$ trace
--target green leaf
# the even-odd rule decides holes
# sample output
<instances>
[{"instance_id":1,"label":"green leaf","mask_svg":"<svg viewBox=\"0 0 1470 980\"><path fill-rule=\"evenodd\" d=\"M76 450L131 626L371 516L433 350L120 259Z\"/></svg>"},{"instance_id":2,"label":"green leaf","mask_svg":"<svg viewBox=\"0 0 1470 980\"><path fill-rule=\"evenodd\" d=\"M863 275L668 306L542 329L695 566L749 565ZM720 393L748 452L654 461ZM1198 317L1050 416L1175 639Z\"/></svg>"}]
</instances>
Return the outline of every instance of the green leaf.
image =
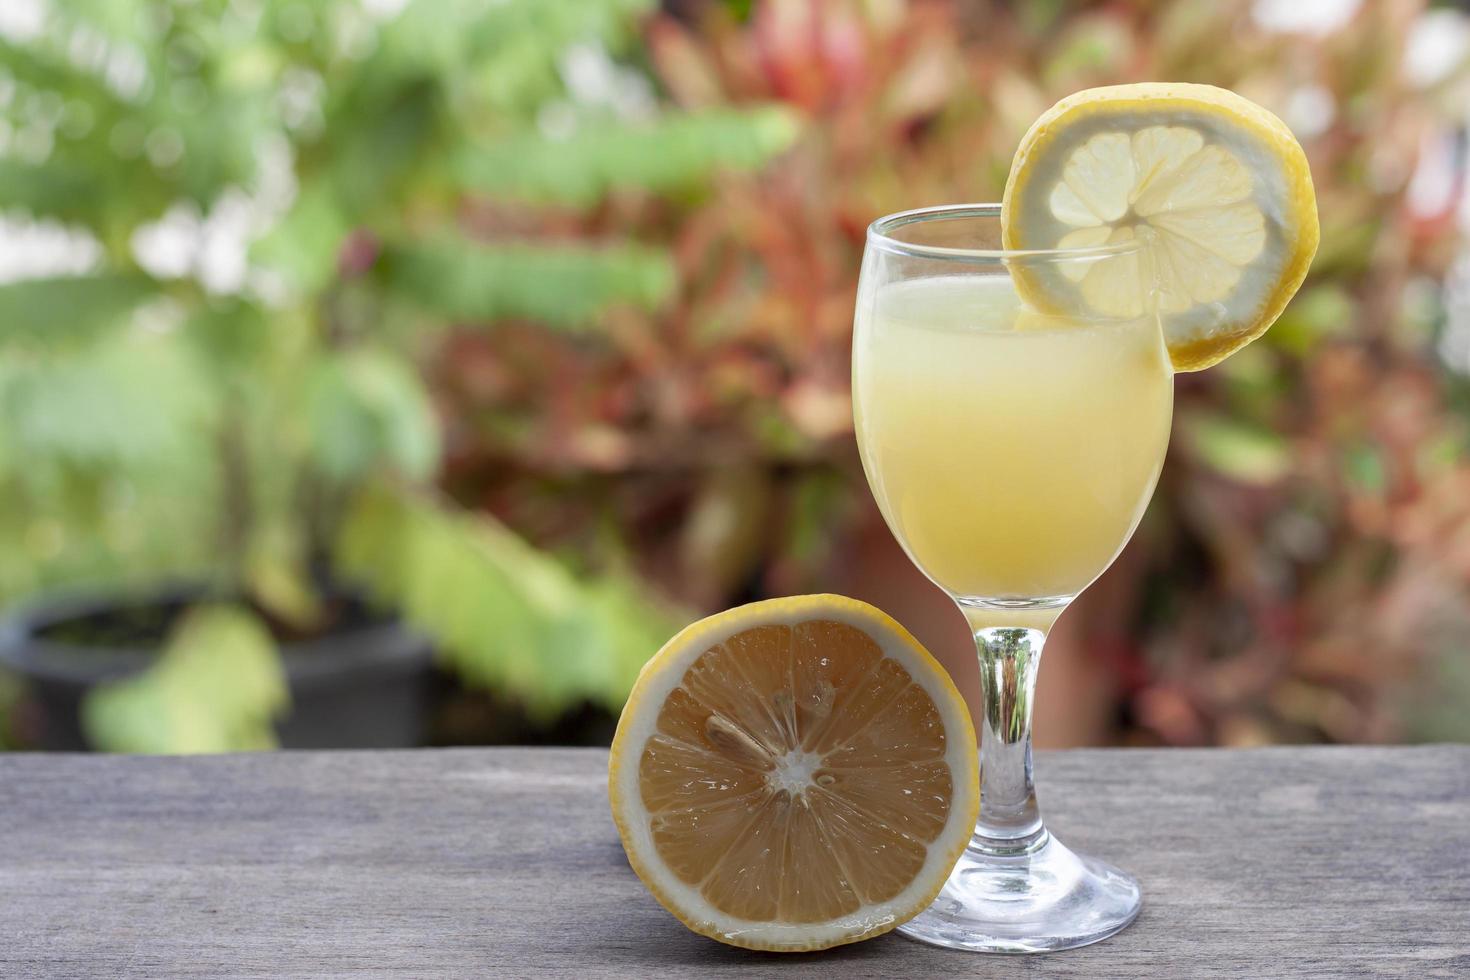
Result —
<instances>
[{"instance_id":1,"label":"green leaf","mask_svg":"<svg viewBox=\"0 0 1470 980\"><path fill-rule=\"evenodd\" d=\"M81 23L112 38L127 40L143 43L150 39L150 18L146 16L143 5L136 2L120 2L116 0L68 0L58 13L64 11L65 17L72 23Z\"/></svg>"},{"instance_id":2,"label":"green leaf","mask_svg":"<svg viewBox=\"0 0 1470 980\"><path fill-rule=\"evenodd\" d=\"M650 597L647 586L628 575L607 575L588 584L586 601L591 618L605 632L606 668L599 672L610 696L604 700L611 706L620 706L626 699L639 672L650 657L690 618L690 614L677 612Z\"/></svg>"},{"instance_id":3,"label":"green leaf","mask_svg":"<svg viewBox=\"0 0 1470 980\"><path fill-rule=\"evenodd\" d=\"M284 277L288 283L303 294L315 293L325 287L336 274L339 250L351 226L331 190L329 181L322 180L311 183L304 188L285 218L254 244L251 251L253 259Z\"/></svg>"},{"instance_id":4,"label":"green leaf","mask_svg":"<svg viewBox=\"0 0 1470 980\"><path fill-rule=\"evenodd\" d=\"M156 131L173 130L182 142L182 154L176 167L165 171L170 186L177 194L208 208L226 188L251 186L258 174L261 141L277 133L272 106L273 90L241 95L216 89L210 93L210 112L178 113L172 110L158 112Z\"/></svg>"},{"instance_id":5,"label":"green leaf","mask_svg":"<svg viewBox=\"0 0 1470 980\"><path fill-rule=\"evenodd\" d=\"M78 463L138 463L161 460L199 449L199 440L213 416L213 400L193 358L170 336L121 337L75 356L0 363L0 431L18 450L38 459L63 459Z\"/></svg>"},{"instance_id":6,"label":"green leaf","mask_svg":"<svg viewBox=\"0 0 1470 980\"><path fill-rule=\"evenodd\" d=\"M609 120L584 125L568 138L556 141L531 132L485 145L467 147L456 160L456 173L467 186L489 194L534 202L591 206L616 187L639 188L662 193L692 185L721 169L751 171L788 147L798 133L796 118L784 109L767 108L750 111L714 110L695 115L671 116L642 126Z\"/></svg>"},{"instance_id":7,"label":"green leaf","mask_svg":"<svg viewBox=\"0 0 1470 980\"><path fill-rule=\"evenodd\" d=\"M1344 448L1342 455L1342 466L1343 472L1349 483L1362 492L1374 495L1382 494L1388 485L1387 469L1381 454L1375 446L1367 443L1360 443Z\"/></svg>"},{"instance_id":8,"label":"green leaf","mask_svg":"<svg viewBox=\"0 0 1470 980\"><path fill-rule=\"evenodd\" d=\"M91 173L64 160L48 160L45 165L33 165L11 158L0 158L0 200L9 208L19 208L37 217L53 217L95 225L104 202Z\"/></svg>"},{"instance_id":9,"label":"green leaf","mask_svg":"<svg viewBox=\"0 0 1470 980\"><path fill-rule=\"evenodd\" d=\"M250 594L266 612L277 620L304 631L319 623L323 612L320 596L313 587L307 561L303 552L307 539L301 528L275 514L275 519L260 520L249 536L244 563L243 576Z\"/></svg>"},{"instance_id":10,"label":"green leaf","mask_svg":"<svg viewBox=\"0 0 1470 980\"><path fill-rule=\"evenodd\" d=\"M102 73L81 68L64 50L64 45L55 43L44 32L38 39L22 43L0 36L0 62L8 76L30 88L60 92L70 97L84 99L95 104L120 108L126 105L105 83Z\"/></svg>"},{"instance_id":11,"label":"green leaf","mask_svg":"<svg viewBox=\"0 0 1470 980\"><path fill-rule=\"evenodd\" d=\"M634 34L638 16L653 8L653 0L510 0L416 0L382 28L377 54L364 65L363 74L380 89L391 89L407 78L429 75L460 80L458 85L488 108L502 112L531 111L561 87L556 64L571 44L599 41L613 48Z\"/></svg>"},{"instance_id":12,"label":"green leaf","mask_svg":"<svg viewBox=\"0 0 1470 980\"><path fill-rule=\"evenodd\" d=\"M263 362L271 353L272 327L264 310L252 303L235 297L212 297L192 312L185 327L186 335L198 348L211 368L224 375L262 370Z\"/></svg>"},{"instance_id":13,"label":"green leaf","mask_svg":"<svg viewBox=\"0 0 1470 980\"><path fill-rule=\"evenodd\" d=\"M84 64L67 42L71 31L53 30L32 41L17 44L0 38L0 62L23 90L62 98L76 123L59 125L45 162L34 168L12 161L0 170L0 200L33 212L86 223L111 243L125 247L127 228L155 216L182 198L206 207L228 186L247 186L257 175L260 139L278 129L275 84L262 84L250 91L222 84L211 62L225 48L218 40L201 48L199 70L183 72L171 68L169 56L179 45L151 37L130 49L144 59L149 79L136 96L120 97L105 80L106 70ZM122 19L140 27L150 19L132 4L107 3L97 9L123 10ZM160 163L148 159L151 147L173 146ZM53 11L53 21L74 19L76 10ZM180 107L186 101L208 105L209 111ZM88 29L96 39L97 25L89 19ZM50 184L36 180L39 169Z\"/></svg>"},{"instance_id":14,"label":"green leaf","mask_svg":"<svg viewBox=\"0 0 1470 980\"><path fill-rule=\"evenodd\" d=\"M675 278L671 262L663 252L632 246L593 248L574 246L538 247L530 245L488 246L465 242L443 241L432 244L400 248L385 255L380 264L389 287L430 309L452 318L486 321L515 316L534 319L562 328L583 327L609 305L624 303L645 309L655 308L672 290Z\"/></svg>"},{"instance_id":15,"label":"green leaf","mask_svg":"<svg viewBox=\"0 0 1470 980\"><path fill-rule=\"evenodd\" d=\"M1285 441L1277 434L1225 417L1197 415L1187 419L1182 427L1189 444L1206 464L1223 475L1243 483L1264 484L1275 482L1288 474L1292 467L1290 451Z\"/></svg>"},{"instance_id":16,"label":"green leaf","mask_svg":"<svg viewBox=\"0 0 1470 980\"><path fill-rule=\"evenodd\" d=\"M427 395L417 374L401 359L378 349L360 348L321 362L310 385L309 412L315 457L322 469L337 480L360 478L376 466L385 464L416 480L430 477L439 459L440 443L437 421Z\"/></svg>"},{"instance_id":17,"label":"green leaf","mask_svg":"<svg viewBox=\"0 0 1470 980\"><path fill-rule=\"evenodd\" d=\"M395 607L437 643L441 656L470 682L509 694L543 717L588 700L615 708L621 705L643 664L684 619L651 596L646 588L625 575L580 580L558 561L540 552L487 515L462 513L399 490L377 485L360 493L343 524L334 554L338 575L361 584L381 602Z\"/></svg>"},{"instance_id":18,"label":"green leaf","mask_svg":"<svg viewBox=\"0 0 1470 980\"><path fill-rule=\"evenodd\" d=\"M548 99L564 92L558 67L569 45L600 41L610 48L636 32L636 17L652 6L651 0L497 0L418 0L378 27L373 54L349 71L334 64L322 109L325 131L302 146L298 170L305 186L317 181L330 185L338 206L352 224L392 223L402 219L401 192L409 188L422 194L442 162L454 154L434 152L447 138L457 145L463 134L491 119L530 118ZM267 13L267 25L284 18L287 8ZM302 8L290 12L291 21L300 21Z\"/></svg>"},{"instance_id":19,"label":"green leaf","mask_svg":"<svg viewBox=\"0 0 1470 980\"><path fill-rule=\"evenodd\" d=\"M820 567L819 563L827 558L842 537L841 524L849 519L854 503L845 473L818 469L801 478L794 489L787 532L789 554L810 568Z\"/></svg>"},{"instance_id":20,"label":"green leaf","mask_svg":"<svg viewBox=\"0 0 1470 980\"><path fill-rule=\"evenodd\" d=\"M331 184L345 214L354 222L366 220L376 209L395 201L397 191L421 161L434 132L439 110L436 86L426 81L415 81L394 92L385 105L350 102L328 124L328 139L332 141Z\"/></svg>"},{"instance_id":21,"label":"green leaf","mask_svg":"<svg viewBox=\"0 0 1470 980\"><path fill-rule=\"evenodd\" d=\"M220 605L191 610L175 629L158 661L144 673L123 681L103 685L89 692L83 706L83 721L89 740L105 751L159 754L223 752L272 748L276 743L271 721L290 704L287 682L271 635L251 613L237 607Z\"/></svg>"},{"instance_id":22,"label":"green leaf","mask_svg":"<svg viewBox=\"0 0 1470 980\"><path fill-rule=\"evenodd\" d=\"M1305 289L1291 301L1266 336L1270 345L1298 356L1308 355L1323 339L1343 333L1351 328L1354 318L1353 301L1341 284L1330 283Z\"/></svg>"},{"instance_id":23,"label":"green leaf","mask_svg":"<svg viewBox=\"0 0 1470 980\"><path fill-rule=\"evenodd\" d=\"M0 285L0 348L20 345L53 347L92 339L98 333L124 320L139 303L155 294L155 285L147 277L122 274L100 274L90 276L31 279Z\"/></svg>"}]
</instances>

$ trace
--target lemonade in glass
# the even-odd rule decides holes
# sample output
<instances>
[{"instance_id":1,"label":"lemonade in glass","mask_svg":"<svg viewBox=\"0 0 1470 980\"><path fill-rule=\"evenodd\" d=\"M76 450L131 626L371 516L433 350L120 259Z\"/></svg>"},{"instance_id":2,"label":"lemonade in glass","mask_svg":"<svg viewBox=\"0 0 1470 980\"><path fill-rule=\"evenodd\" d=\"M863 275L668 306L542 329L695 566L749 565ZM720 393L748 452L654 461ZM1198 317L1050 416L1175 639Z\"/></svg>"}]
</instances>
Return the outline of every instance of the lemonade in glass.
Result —
<instances>
[{"instance_id":1,"label":"lemonade in glass","mask_svg":"<svg viewBox=\"0 0 1470 980\"><path fill-rule=\"evenodd\" d=\"M856 437L872 493L889 527L914 563L957 602L975 637L981 667L980 808L975 832L935 902L899 929L911 937L945 947L994 952L1039 952L1080 946L1115 934L1135 918L1141 902L1137 881L1109 864L1071 852L1042 823L1032 778L1031 719L1035 682L1046 633L1072 600L1110 566L1141 520L1162 468L1171 427L1173 373L1213 365L1265 331L1300 285L1319 240L1315 204L1306 157L1281 120L1231 92L1200 85L1141 84L1083 91L1053 106L1026 134L1013 163L1002 204L934 207L890 215L869 226L855 313L852 384Z\"/></svg>"},{"instance_id":2,"label":"lemonade in glass","mask_svg":"<svg viewBox=\"0 0 1470 980\"><path fill-rule=\"evenodd\" d=\"M853 362L855 421L860 451L877 503L910 557L939 585L955 596L1051 598L1056 603L1081 591L1109 564L1137 525L1160 472L1169 435L1172 404L1172 370L1156 318L1046 317L1025 311L1007 269L1018 262L1088 262L1089 257L1042 255L950 258L954 274L887 279L899 266L928 264L901 254L875 258L858 305ZM977 235L997 220L994 208L943 208L900 216L883 227L900 236L899 223L943 221L974 224Z\"/></svg>"},{"instance_id":3,"label":"lemonade in glass","mask_svg":"<svg viewBox=\"0 0 1470 980\"><path fill-rule=\"evenodd\" d=\"M1068 251L1007 252L999 247L999 206L955 206L901 213L876 222L870 231L855 317L852 396L858 445L873 494L890 528L915 564L957 601L977 639L985 688L986 717L975 719L981 745L981 814L974 838L935 905L900 929L919 938L995 951L1060 948L1102 938L1133 920L1141 896L1134 879L1110 866L1075 855L1047 834L1037 807L1029 760L1032 693L1045 633L1070 601L1108 567L1136 527L1153 491L1167 448L1172 408L1172 369L1157 316L1041 315L1019 298L1013 276L1021 267L1084 268L1135 252L1137 244ZM981 906L984 923L966 921L967 909ZM935 913L952 905L957 915Z\"/></svg>"}]
</instances>

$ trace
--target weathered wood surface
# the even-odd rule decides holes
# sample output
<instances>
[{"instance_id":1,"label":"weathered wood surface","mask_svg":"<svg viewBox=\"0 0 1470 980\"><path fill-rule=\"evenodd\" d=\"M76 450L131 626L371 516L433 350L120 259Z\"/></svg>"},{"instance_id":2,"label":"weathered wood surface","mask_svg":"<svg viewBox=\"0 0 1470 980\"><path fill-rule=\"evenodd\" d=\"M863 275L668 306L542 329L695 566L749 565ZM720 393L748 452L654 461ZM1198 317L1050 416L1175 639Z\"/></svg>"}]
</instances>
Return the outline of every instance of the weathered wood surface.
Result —
<instances>
[{"instance_id":1,"label":"weathered wood surface","mask_svg":"<svg viewBox=\"0 0 1470 980\"><path fill-rule=\"evenodd\" d=\"M1145 909L1135 926L1098 946L1044 957L996 958L941 951L893 935L822 954L783 957L732 950L687 932L646 894L625 862L605 805L605 752L594 750L464 750L385 753L313 753L182 759L0 755L0 977L687 977L708 972L755 977L1226 977L1470 977L1470 746L1417 748L1314 748L1247 751L1078 751L1043 754L1037 764L1050 824L1064 840L1135 872L1145 891Z\"/></svg>"}]
</instances>

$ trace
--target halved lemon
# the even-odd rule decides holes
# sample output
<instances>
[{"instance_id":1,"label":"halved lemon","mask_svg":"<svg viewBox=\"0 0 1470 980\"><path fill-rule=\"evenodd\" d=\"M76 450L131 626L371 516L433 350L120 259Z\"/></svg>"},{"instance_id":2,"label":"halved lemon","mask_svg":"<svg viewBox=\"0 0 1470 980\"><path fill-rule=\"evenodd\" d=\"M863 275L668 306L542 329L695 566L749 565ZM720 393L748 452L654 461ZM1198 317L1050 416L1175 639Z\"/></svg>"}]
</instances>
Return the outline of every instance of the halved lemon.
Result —
<instances>
[{"instance_id":1,"label":"halved lemon","mask_svg":"<svg viewBox=\"0 0 1470 980\"><path fill-rule=\"evenodd\" d=\"M692 930L732 945L772 951L816 950L863 939L889 931L930 905L972 834L979 801L975 737L966 707L943 668L895 621L867 604L831 594L761 601L709 617L681 631L646 664L622 714L611 750L609 784L612 812L632 867L659 902Z\"/></svg>"},{"instance_id":2,"label":"halved lemon","mask_svg":"<svg viewBox=\"0 0 1470 980\"><path fill-rule=\"evenodd\" d=\"M1093 248L1137 241L1142 247L1086 264L1018 263L1011 271L1023 298L1044 312L1074 315L1080 310L1115 318L1158 313L1175 369L1185 371L1207 368L1264 333L1302 283L1318 244L1319 231L1313 186L1305 154L1284 123L1265 109L1227 90L1205 85L1144 83L1083 90L1059 102L1032 125L1013 160L1002 207L1003 241L1007 249Z\"/></svg>"}]
</instances>

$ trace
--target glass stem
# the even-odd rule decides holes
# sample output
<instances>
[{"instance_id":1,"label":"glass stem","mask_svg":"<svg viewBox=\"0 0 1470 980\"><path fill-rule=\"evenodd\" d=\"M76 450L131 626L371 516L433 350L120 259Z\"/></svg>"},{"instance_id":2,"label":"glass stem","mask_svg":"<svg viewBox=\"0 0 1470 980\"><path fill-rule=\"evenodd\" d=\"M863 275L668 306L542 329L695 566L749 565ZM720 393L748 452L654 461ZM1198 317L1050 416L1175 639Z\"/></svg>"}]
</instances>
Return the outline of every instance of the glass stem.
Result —
<instances>
[{"instance_id":1,"label":"glass stem","mask_svg":"<svg viewBox=\"0 0 1470 980\"><path fill-rule=\"evenodd\" d=\"M981 808L970 847L990 854L1015 854L1034 850L1046 843L1046 833L1039 810L1033 781L1031 727L1034 692L1046 631L1041 622L1048 626L1055 615L1041 617L1036 626L1005 626L981 625L991 617L976 614L975 610L965 609L975 637L981 674L983 713L979 716Z\"/></svg>"}]
</instances>

